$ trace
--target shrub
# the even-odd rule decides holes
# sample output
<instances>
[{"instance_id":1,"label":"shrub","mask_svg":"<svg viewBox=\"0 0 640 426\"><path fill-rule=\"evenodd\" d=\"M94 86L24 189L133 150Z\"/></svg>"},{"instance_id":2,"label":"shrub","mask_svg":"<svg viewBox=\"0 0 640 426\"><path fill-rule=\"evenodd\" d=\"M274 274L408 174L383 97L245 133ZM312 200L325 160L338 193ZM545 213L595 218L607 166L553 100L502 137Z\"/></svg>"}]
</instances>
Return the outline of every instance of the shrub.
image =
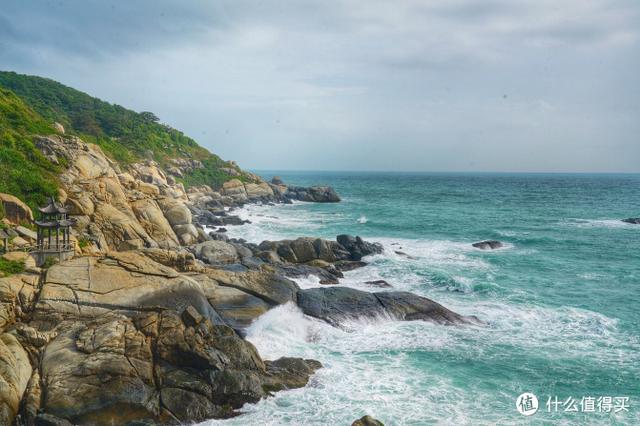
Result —
<instances>
[{"instance_id":1,"label":"shrub","mask_svg":"<svg viewBox=\"0 0 640 426\"><path fill-rule=\"evenodd\" d=\"M6 259L0 257L0 272L2 272L6 275L16 274L24 271L25 267L24 263L22 262L6 260Z\"/></svg>"}]
</instances>

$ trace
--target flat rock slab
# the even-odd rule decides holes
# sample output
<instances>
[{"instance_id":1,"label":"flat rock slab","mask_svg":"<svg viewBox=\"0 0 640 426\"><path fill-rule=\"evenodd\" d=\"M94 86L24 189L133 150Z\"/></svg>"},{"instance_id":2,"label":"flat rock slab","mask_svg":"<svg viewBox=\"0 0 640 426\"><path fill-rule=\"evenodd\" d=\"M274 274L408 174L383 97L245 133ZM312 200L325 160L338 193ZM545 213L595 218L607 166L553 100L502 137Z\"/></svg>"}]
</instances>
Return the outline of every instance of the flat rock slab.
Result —
<instances>
[{"instance_id":1,"label":"flat rock slab","mask_svg":"<svg viewBox=\"0 0 640 426\"><path fill-rule=\"evenodd\" d=\"M343 320L366 318L392 317L399 320L423 320L447 325L452 324L464 324L479 322L475 318L462 316L427 298L407 292L382 292L370 293L346 287L332 287L328 288L316 288L298 291L297 304L305 314L317 318L324 320L333 325L339 325Z\"/></svg>"},{"instance_id":2,"label":"flat rock slab","mask_svg":"<svg viewBox=\"0 0 640 426\"><path fill-rule=\"evenodd\" d=\"M169 309L180 311L191 305L215 324L224 323L207 301L201 285L189 277L178 274L175 270L155 262L143 256L130 252L110 253L104 257L79 257L61 263L50 268L47 273L33 318L44 323L57 321L70 317L94 317L114 310L131 313L161 309Z\"/></svg>"}]
</instances>

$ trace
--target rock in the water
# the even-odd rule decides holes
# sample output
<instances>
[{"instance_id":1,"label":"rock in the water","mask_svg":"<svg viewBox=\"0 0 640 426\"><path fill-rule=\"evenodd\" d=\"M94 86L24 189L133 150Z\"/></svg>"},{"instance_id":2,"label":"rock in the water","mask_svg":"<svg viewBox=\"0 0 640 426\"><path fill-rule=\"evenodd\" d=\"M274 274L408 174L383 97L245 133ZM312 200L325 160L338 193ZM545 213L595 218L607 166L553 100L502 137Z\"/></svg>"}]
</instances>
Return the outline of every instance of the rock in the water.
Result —
<instances>
[{"instance_id":1,"label":"rock in the water","mask_svg":"<svg viewBox=\"0 0 640 426\"><path fill-rule=\"evenodd\" d=\"M359 236L354 237L350 235L343 235L345 234L337 236L337 242L351 254L351 260L359 261L365 256L373 254L379 254L384 251L383 247L378 243L370 243L365 241Z\"/></svg>"},{"instance_id":2,"label":"rock in the water","mask_svg":"<svg viewBox=\"0 0 640 426\"><path fill-rule=\"evenodd\" d=\"M351 426L384 426L384 424L378 420L368 415L366 415L361 418L353 422Z\"/></svg>"},{"instance_id":3,"label":"rock in the water","mask_svg":"<svg viewBox=\"0 0 640 426\"><path fill-rule=\"evenodd\" d=\"M274 361L265 361L265 364L268 376L274 380L270 383L267 383L267 389L270 391L278 391L286 389L290 389L304 387L308 382L310 376L317 370L323 367L319 361L313 360L296 358L284 357Z\"/></svg>"},{"instance_id":4,"label":"rock in the water","mask_svg":"<svg viewBox=\"0 0 640 426\"><path fill-rule=\"evenodd\" d=\"M372 318L389 316L401 320L423 320L443 324L460 324L477 322L472 318L464 317L429 299L407 292L384 292L370 293L344 287L330 287L328 288L315 288L299 291L297 297L298 305L304 313L310 316L324 320L334 325L339 325L344 319Z\"/></svg>"},{"instance_id":5,"label":"rock in the water","mask_svg":"<svg viewBox=\"0 0 640 426\"><path fill-rule=\"evenodd\" d=\"M394 287L386 281L384 280L374 280L372 281L366 281L365 284L372 286L384 288L389 288Z\"/></svg>"},{"instance_id":6,"label":"rock in the water","mask_svg":"<svg viewBox=\"0 0 640 426\"><path fill-rule=\"evenodd\" d=\"M317 186L308 188L308 193L311 199L315 202L325 203L340 202L341 200L337 193L332 187L324 186Z\"/></svg>"},{"instance_id":7,"label":"rock in the water","mask_svg":"<svg viewBox=\"0 0 640 426\"><path fill-rule=\"evenodd\" d=\"M393 252L400 256L402 256L412 260L416 260L417 258L406 253L402 251L397 250Z\"/></svg>"},{"instance_id":8,"label":"rock in the water","mask_svg":"<svg viewBox=\"0 0 640 426\"><path fill-rule=\"evenodd\" d=\"M628 219L624 219L621 221L630 224L636 224L640 225L640 218L626 218Z\"/></svg>"},{"instance_id":9,"label":"rock in the water","mask_svg":"<svg viewBox=\"0 0 640 426\"><path fill-rule=\"evenodd\" d=\"M500 241L492 240L484 240L486 241L477 242L472 244L473 247L478 248L484 250L497 249L503 247L503 245Z\"/></svg>"},{"instance_id":10,"label":"rock in the water","mask_svg":"<svg viewBox=\"0 0 640 426\"><path fill-rule=\"evenodd\" d=\"M334 202L340 202L341 200L335 190L331 187L326 186L302 187L291 186L287 187L285 185L286 191L286 196L290 198L302 201L323 203ZM272 183L272 185L278 186L276 185Z\"/></svg>"},{"instance_id":11,"label":"rock in the water","mask_svg":"<svg viewBox=\"0 0 640 426\"><path fill-rule=\"evenodd\" d=\"M367 266L367 263L362 261L339 261L334 263L334 266L339 270L343 272L351 271L360 268Z\"/></svg>"}]
</instances>

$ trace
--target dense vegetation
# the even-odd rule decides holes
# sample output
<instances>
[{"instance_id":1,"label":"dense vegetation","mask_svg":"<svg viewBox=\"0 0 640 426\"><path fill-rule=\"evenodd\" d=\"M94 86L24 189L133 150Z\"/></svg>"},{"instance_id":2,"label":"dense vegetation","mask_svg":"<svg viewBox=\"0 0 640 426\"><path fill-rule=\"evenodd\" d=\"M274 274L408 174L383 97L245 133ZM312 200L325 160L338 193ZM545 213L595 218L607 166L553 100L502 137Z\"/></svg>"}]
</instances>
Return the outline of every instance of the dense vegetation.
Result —
<instances>
[{"instance_id":1,"label":"dense vegetation","mask_svg":"<svg viewBox=\"0 0 640 426\"><path fill-rule=\"evenodd\" d=\"M59 171L57 167L47 160L35 146L31 135L38 134L49 134L54 132L47 122L25 105L23 101L10 91L0 87L0 192L12 194L24 200L32 206L45 203L47 197L56 194L56 176Z\"/></svg>"},{"instance_id":2,"label":"dense vegetation","mask_svg":"<svg viewBox=\"0 0 640 426\"><path fill-rule=\"evenodd\" d=\"M59 122L65 127L66 133L79 136L87 142L96 143L113 159L124 165L150 157L165 166L170 158L189 158L201 161L207 167L195 171L183 179L186 185L208 184L216 188L231 177L221 168L237 168L199 146L196 142L179 131L161 123L153 113L145 112L137 113L118 105L110 104L49 79L0 71L0 172L10 178L0 184L0 191L11 193L27 200L28 204L40 203L44 196L55 192L55 181L52 177L58 172L33 146L31 135L54 133L53 122ZM246 179L247 175L242 173L240 179Z\"/></svg>"}]
</instances>

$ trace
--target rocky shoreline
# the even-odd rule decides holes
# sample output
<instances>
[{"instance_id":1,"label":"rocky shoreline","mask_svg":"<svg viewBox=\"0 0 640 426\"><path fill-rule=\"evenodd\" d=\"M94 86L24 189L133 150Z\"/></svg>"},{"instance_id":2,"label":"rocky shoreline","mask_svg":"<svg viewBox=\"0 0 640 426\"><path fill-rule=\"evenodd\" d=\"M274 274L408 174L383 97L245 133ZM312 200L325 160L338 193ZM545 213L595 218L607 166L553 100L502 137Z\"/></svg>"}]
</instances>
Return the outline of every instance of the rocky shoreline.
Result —
<instances>
[{"instance_id":1,"label":"rocky shoreline","mask_svg":"<svg viewBox=\"0 0 640 426\"><path fill-rule=\"evenodd\" d=\"M366 266L366 256L383 253L383 247L346 234L333 241L308 237L255 244L227 237L224 226L243 224L232 210L247 203L337 202L341 199L331 187L290 187L277 178L267 182L254 175L249 182L234 178L215 190L207 186L185 188L179 180L184 171L200 165L187 159L175 159L166 171L153 161L133 164L124 170L97 147L74 137L58 136L38 137L36 147L52 162L68 165L60 177L59 201L69 207L75 223L73 231L74 258L55 264L37 265L25 251L31 234L25 231L13 240L5 257L25 264L21 272L0 278L0 424L37 425L102 424L176 424L235 416L244 403L254 403L278 391L303 387L321 365L320 361L295 358L263 360L253 345L244 339L244 330L259 316L276 306L288 303L297 305L305 314L338 327L344 319L385 317L394 320L423 320L445 325L480 323L476 317L464 317L426 298L405 292L387 291L371 293L338 286L344 272ZM25 204L8 196L0 199L8 212L3 225L9 229L34 215ZM316 275L325 286L303 290L291 278ZM217 227L209 233L204 228Z\"/></svg>"}]
</instances>

